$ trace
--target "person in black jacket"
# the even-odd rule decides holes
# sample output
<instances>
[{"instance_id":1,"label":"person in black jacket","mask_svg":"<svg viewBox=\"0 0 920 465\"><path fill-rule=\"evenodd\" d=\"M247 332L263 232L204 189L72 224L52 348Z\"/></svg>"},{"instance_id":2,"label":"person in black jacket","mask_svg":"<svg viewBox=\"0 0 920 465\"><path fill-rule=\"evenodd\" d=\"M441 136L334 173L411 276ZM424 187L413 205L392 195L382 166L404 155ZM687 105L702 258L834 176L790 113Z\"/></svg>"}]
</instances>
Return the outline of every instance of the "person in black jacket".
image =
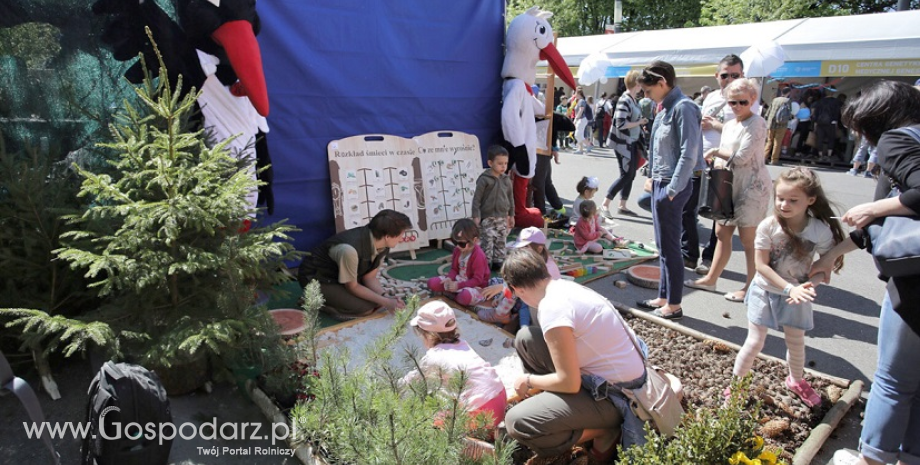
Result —
<instances>
[{"instance_id":1,"label":"person in black jacket","mask_svg":"<svg viewBox=\"0 0 920 465\"><path fill-rule=\"evenodd\" d=\"M554 211L549 213L557 220L566 216L566 210L561 199L558 194L552 179L552 166L550 158L559 165L559 154L558 137L560 132L567 133L575 130L575 125L568 117L558 113L553 113L552 120L551 155L544 155L538 152L535 174L531 181L531 186L533 190L533 205L545 215L547 214L546 204L547 200Z\"/></svg>"},{"instance_id":2,"label":"person in black jacket","mask_svg":"<svg viewBox=\"0 0 920 465\"><path fill-rule=\"evenodd\" d=\"M831 159L836 141L837 135L837 131L841 114L841 100L831 95L827 95L813 106L811 118L814 124L816 138L813 153L818 159Z\"/></svg>"},{"instance_id":3,"label":"person in black jacket","mask_svg":"<svg viewBox=\"0 0 920 465\"><path fill-rule=\"evenodd\" d=\"M887 291L881 307L878 341L878 364L866 409L860 443L860 456L856 464L920 463L920 372L917 368L920 364L920 269L916 275L896 278L880 277L887 282ZM901 128L910 127L920 129L920 91L903 82L879 81L864 89L861 95L848 104L843 111L843 122L877 146L882 175L875 194L875 201L853 207L840 219L848 225L863 228L878 218L890 216L914 216L920 214L920 140ZM812 266L812 275L822 272L829 276L830 266L839 255L868 245L868 235L860 228ZM891 191L894 185L900 191Z\"/></svg>"}]
</instances>

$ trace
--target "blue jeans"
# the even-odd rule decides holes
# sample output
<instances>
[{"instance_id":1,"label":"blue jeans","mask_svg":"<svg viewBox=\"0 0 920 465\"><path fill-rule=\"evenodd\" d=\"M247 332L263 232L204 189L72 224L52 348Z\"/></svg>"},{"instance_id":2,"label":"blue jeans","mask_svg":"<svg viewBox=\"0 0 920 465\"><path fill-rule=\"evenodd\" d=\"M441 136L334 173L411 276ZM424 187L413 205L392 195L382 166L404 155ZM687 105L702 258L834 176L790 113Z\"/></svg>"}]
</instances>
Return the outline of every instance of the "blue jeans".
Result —
<instances>
[{"instance_id":1,"label":"blue jeans","mask_svg":"<svg viewBox=\"0 0 920 465\"><path fill-rule=\"evenodd\" d=\"M667 299L668 304L677 305L681 304L682 300L684 272L683 259L681 252L682 217L684 206L689 200L693 190L690 183L672 199L668 198L667 188L669 181L655 179L653 183L652 196L652 203L653 225L656 242L659 252L660 277L658 297Z\"/></svg>"},{"instance_id":2,"label":"blue jeans","mask_svg":"<svg viewBox=\"0 0 920 465\"><path fill-rule=\"evenodd\" d=\"M699 261L700 255L698 224L701 177L695 175L691 180L692 191L690 196L683 209L682 214L681 252L683 257L695 263Z\"/></svg>"},{"instance_id":3,"label":"blue jeans","mask_svg":"<svg viewBox=\"0 0 920 465\"><path fill-rule=\"evenodd\" d=\"M881 309L878 337L878 363L866 408L859 449L865 457L884 463L893 463L899 460L911 465L920 465L920 368L920 337L910 329L900 316L894 312L890 298L886 293Z\"/></svg>"}]
</instances>

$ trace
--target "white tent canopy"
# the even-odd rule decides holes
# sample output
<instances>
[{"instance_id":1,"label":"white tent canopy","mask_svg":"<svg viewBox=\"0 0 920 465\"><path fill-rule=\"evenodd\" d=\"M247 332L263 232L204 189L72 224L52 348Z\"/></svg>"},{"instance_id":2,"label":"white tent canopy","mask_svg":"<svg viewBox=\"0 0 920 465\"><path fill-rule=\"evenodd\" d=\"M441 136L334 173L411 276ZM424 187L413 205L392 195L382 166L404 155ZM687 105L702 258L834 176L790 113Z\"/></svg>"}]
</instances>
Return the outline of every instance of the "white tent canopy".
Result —
<instances>
[{"instance_id":1,"label":"white tent canopy","mask_svg":"<svg viewBox=\"0 0 920 465\"><path fill-rule=\"evenodd\" d=\"M605 53L609 62L607 77L622 76L625 68L643 66L656 59L667 61L677 67L679 76L711 76L716 63L727 54L739 54L750 46L772 40L781 45L787 56L787 66L772 74L790 76L819 76L920 75L920 10L888 13L789 20L759 23L635 32L619 34L562 38L557 42L560 52L570 66L578 66L585 57L598 52ZM845 63L854 59L862 62Z\"/></svg>"},{"instance_id":2,"label":"white tent canopy","mask_svg":"<svg viewBox=\"0 0 920 465\"><path fill-rule=\"evenodd\" d=\"M912 11L807 19L799 26L777 38L791 61L830 60L863 60L920 59L920 10Z\"/></svg>"}]
</instances>

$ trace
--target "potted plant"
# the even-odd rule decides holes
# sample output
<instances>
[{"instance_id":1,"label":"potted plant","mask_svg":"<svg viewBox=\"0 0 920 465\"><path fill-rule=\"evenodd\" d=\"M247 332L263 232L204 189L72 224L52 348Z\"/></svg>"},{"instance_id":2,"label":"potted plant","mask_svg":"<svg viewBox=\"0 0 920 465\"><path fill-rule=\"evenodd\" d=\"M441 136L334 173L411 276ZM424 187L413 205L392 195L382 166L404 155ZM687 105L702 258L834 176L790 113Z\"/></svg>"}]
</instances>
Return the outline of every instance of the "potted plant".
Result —
<instances>
[{"instance_id":1,"label":"potted plant","mask_svg":"<svg viewBox=\"0 0 920 465\"><path fill-rule=\"evenodd\" d=\"M66 344L65 355L84 350L91 342L103 348L109 356L123 357L157 370L188 362L200 364L207 354L218 354L248 336L258 317L251 309L256 291L288 279L282 271L284 261L297 258L288 234L296 229L281 222L262 226L246 196L259 186L253 175L252 159L237 160L225 147L228 141L208 143L204 129L194 129L190 118L196 107L197 90L181 96L181 78L172 90L162 61L157 85L150 76L135 89L142 104L138 109L127 102L111 132L115 141L100 145L114 151L115 176L74 167L84 179L79 194L93 202L83 214L67 218L79 229L68 233L69 245L56 250L57 256L83 272L105 303L99 308L75 319L53 317L39 310L8 310L20 318L11 324L23 325L26 331ZM207 372L199 367L182 373Z\"/></svg>"}]
</instances>

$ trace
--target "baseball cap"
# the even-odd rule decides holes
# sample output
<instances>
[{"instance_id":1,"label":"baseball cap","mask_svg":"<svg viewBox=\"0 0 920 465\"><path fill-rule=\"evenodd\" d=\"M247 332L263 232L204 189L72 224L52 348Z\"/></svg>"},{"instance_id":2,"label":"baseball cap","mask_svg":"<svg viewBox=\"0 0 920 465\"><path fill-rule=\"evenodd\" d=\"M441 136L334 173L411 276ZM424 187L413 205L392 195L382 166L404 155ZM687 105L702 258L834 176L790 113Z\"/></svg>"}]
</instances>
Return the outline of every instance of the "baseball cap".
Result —
<instances>
[{"instance_id":1,"label":"baseball cap","mask_svg":"<svg viewBox=\"0 0 920 465\"><path fill-rule=\"evenodd\" d=\"M531 243L546 244L546 237L541 229L534 227L529 227L524 229L520 232L518 240L512 244L512 248L518 248L526 246Z\"/></svg>"},{"instance_id":2,"label":"baseball cap","mask_svg":"<svg viewBox=\"0 0 920 465\"><path fill-rule=\"evenodd\" d=\"M442 301L434 301L426 304L417 310L417 315L410 320L410 325L415 326L427 331L440 333L454 330L457 326L457 323L454 311L448 304Z\"/></svg>"}]
</instances>

